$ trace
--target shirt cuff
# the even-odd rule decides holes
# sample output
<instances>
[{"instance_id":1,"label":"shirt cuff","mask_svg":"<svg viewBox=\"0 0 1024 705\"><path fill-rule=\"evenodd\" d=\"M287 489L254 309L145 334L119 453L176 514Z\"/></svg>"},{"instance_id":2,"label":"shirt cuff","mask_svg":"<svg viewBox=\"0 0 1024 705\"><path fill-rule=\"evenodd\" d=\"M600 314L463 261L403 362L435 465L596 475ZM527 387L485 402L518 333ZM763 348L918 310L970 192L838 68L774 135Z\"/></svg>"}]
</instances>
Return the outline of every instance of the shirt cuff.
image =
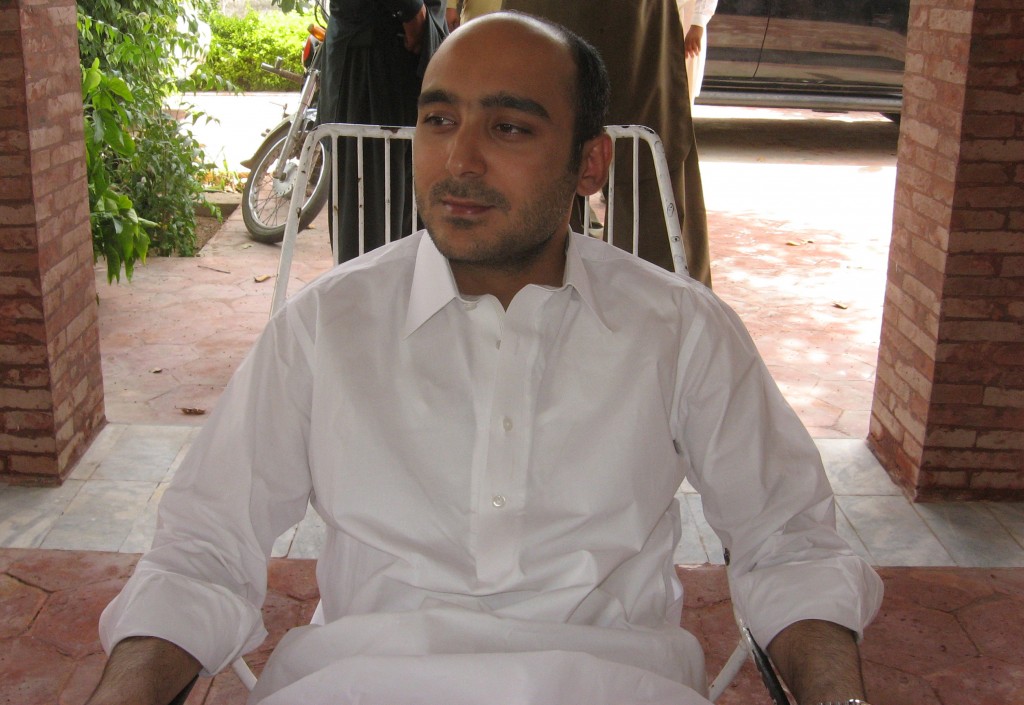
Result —
<instances>
[{"instance_id":1,"label":"shirt cuff","mask_svg":"<svg viewBox=\"0 0 1024 705\"><path fill-rule=\"evenodd\" d=\"M880 607L883 594L883 583L872 568L860 557L850 554L792 564L785 564L755 570L735 578L730 574L730 585L733 601L739 615L758 643L764 648L786 627L798 621L810 619L829 621L845 627L856 633L858 642Z\"/></svg>"},{"instance_id":2,"label":"shirt cuff","mask_svg":"<svg viewBox=\"0 0 1024 705\"><path fill-rule=\"evenodd\" d=\"M158 637L175 644L196 658L203 667L202 675L210 676L220 671L241 655L257 647L267 636L259 609L221 587L202 582L180 575L157 570L137 569L120 594L104 609L99 622L100 641L108 654L117 643L125 638L147 636Z\"/></svg>"}]
</instances>

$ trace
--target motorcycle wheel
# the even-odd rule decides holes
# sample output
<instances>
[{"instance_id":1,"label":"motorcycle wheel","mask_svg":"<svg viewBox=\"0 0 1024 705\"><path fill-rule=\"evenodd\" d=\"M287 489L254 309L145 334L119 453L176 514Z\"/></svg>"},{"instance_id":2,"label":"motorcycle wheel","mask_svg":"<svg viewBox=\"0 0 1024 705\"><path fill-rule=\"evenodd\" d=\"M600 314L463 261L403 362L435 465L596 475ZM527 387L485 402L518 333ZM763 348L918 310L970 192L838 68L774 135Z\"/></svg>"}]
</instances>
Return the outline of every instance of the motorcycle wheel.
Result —
<instances>
[{"instance_id":1,"label":"motorcycle wheel","mask_svg":"<svg viewBox=\"0 0 1024 705\"><path fill-rule=\"evenodd\" d=\"M252 239L260 243L274 244L282 241L294 183L296 178L299 152L304 141L305 133L298 135L295 153L288 156L283 180L276 182L273 175L279 160L283 158L281 152L290 126L286 123L267 136L252 160L254 165L243 189L241 206L244 223ZM326 204L330 180L329 175L330 170L325 147L321 143L317 149L306 191L307 199L300 212L299 229L306 229Z\"/></svg>"}]
</instances>

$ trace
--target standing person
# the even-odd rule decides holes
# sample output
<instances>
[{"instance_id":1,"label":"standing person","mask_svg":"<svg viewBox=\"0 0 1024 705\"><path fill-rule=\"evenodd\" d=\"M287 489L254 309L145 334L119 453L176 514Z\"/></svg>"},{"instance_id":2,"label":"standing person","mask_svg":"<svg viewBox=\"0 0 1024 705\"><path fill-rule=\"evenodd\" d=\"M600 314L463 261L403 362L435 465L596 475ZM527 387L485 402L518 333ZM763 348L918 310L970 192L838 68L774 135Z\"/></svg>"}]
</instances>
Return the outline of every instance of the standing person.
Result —
<instances>
[{"instance_id":1,"label":"standing person","mask_svg":"<svg viewBox=\"0 0 1024 705\"><path fill-rule=\"evenodd\" d=\"M707 49L707 27L717 8L718 0L677 0L683 28L688 83L691 107L700 92L704 71Z\"/></svg>"},{"instance_id":2,"label":"standing person","mask_svg":"<svg viewBox=\"0 0 1024 705\"><path fill-rule=\"evenodd\" d=\"M598 53L564 27L501 12L468 23L444 43L425 75L415 138L416 197L427 229L335 268L298 293L273 317L190 450L162 500L154 546L100 619L101 641L112 654L90 705L149 705L168 700L201 670L212 674L261 641L267 564L275 539L313 506L326 522L326 536L317 567L323 622L292 629L278 644L250 697L249 705L486 705L706 705L704 662L698 641L679 625L684 593L671 559L682 529L676 492L685 478L701 491L706 517L724 542L733 601L802 704L864 698L856 640L881 603L881 580L836 533L834 499L813 442L780 394L737 316L705 287L568 228L573 199L599 192L607 178L612 146L604 130L609 85Z\"/></svg>"},{"instance_id":3,"label":"standing person","mask_svg":"<svg viewBox=\"0 0 1024 705\"><path fill-rule=\"evenodd\" d=\"M444 0L330 0L324 72L320 93L319 118L322 123L335 122L380 125L407 126L415 123L417 97L427 62L447 33ZM357 158L356 139L339 140L340 187L338 248L335 257L338 262L346 261L359 255ZM376 139L365 142L364 188L365 251L373 249L385 243L385 190L384 147ZM391 212L392 240L413 230L410 152L407 141L397 140L391 147Z\"/></svg>"},{"instance_id":4,"label":"standing person","mask_svg":"<svg viewBox=\"0 0 1024 705\"><path fill-rule=\"evenodd\" d=\"M605 59L612 86L612 100L609 115L609 124L642 124L655 130L664 144L676 205L681 217L681 228L690 276L711 287L710 257L706 214L687 84L685 55L676 0L590 0L586 2L567 2L563 0L504 0L503 8L541 16L568 27L593 44ZM669 270L674 268L664 226L663 208L651 160L640 159L640 256ZM617 242L629 242L632 229L632 202L627 198L617 199L613 232ZM630 194L632 169L629 147L617 148L615 189L618 194Z\"/></svg>"}]
</instances>

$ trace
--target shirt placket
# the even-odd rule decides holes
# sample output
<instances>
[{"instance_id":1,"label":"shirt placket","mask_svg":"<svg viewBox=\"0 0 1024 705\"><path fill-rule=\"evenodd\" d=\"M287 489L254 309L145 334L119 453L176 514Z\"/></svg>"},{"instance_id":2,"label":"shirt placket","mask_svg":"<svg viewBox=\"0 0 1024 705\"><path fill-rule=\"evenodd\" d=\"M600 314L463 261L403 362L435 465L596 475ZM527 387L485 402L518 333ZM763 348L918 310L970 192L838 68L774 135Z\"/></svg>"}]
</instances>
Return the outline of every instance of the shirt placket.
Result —
<instances>
[{"instance_id":1,"label":"shirt placket","mask_svg":"<svg viewBox=\"0 0 1024 705\"><path fill-rule=\"evenodd\" d=\"M539 348L534 312L541 302L539 296L521 293L505 316L500 340L496 342L497 359L487 432L487 451L480 471L476 511L478 519L477 566L478 578L484 584L495 585L518 574L519 555L522 545L523 517L526 507L527 470L533 430L531 420L535 381L534 369Z\"/></svg>"}]
</instances>

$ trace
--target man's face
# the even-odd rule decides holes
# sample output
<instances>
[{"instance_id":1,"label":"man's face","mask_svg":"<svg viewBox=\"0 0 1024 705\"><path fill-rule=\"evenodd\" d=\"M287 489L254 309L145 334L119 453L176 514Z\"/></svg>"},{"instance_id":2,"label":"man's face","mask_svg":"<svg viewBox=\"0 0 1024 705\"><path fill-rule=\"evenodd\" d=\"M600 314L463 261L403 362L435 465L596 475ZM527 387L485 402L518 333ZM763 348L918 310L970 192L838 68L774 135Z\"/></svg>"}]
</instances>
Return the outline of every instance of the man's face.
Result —
<instances>
[{"instance_id":1,"label":"man's face","mask_svg":"<svg viewBox=\"0 0 1024 705\"><path fill-rule=\"evenodd\" d=\"M525 265L552 243L560 244L567 230L571 204L577 185L577 174L569 171L574 119L572 96L575 66L567 48L532 29L523 30L508 23L476 28L469 25L448 39L429 66L423 82L414 143L414 166L418 209L438 249L453 262L515 269Z\"/></svg>"}]
</instances>

